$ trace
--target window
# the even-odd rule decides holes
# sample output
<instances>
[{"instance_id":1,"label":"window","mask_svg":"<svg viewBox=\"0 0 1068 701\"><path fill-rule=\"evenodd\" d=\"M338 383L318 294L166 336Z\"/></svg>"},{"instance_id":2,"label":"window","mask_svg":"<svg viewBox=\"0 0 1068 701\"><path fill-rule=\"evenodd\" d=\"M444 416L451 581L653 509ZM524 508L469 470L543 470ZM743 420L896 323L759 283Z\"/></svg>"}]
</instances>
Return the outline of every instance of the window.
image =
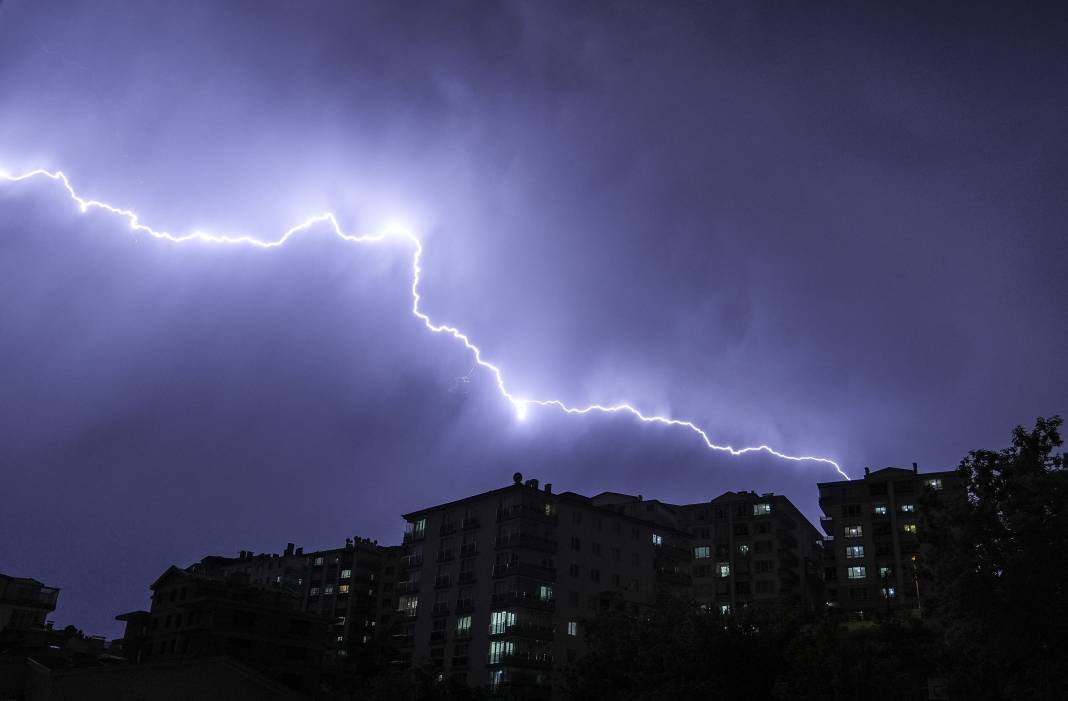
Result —
<instances>
[{"instance_id":1,"label":"window","mask_svg":"<svg viewBox=\"0 0 1068 701\"><path fill-rule=\"evenodd\" d=\"M887 507L884 505L878 505L874 507L874 514L878 516L883 516L887 515Z\"/></svg>"},{"instance_id":2,"label":"window","mask_svg":"<svg viewBox=\"0 0 1068 701\"><path fill-rule=\"evenodd\" d=\"M340 575L340 579L349 579L351 576L351 569L342 569Z\"/></svg>"},{"instance_id":3,"label":"window","mask_svg":"<svg viewBox=\"0 0 1068 701\"><path fill-rule=\"evenodd\" d=\"M590 569L590 577L591 581L596 582L600 582L600 569Z\"/></svg>"},{"instance_id":4,"label":"window","mask_svg":"<svg viewBox=\"0 0 1068 701\"><path fill-rule=\"evenodd\" d=\"M755 584L755 589L756 593L761 594L773 593L775 589L775 584L774 580L757 580Z\"/></svg>"},{"instance_id":5,"label":"window","mask_svg":"<svg viewBox=\"0 0 1068 701\"><path fill-rule=\"evenodd\" d=\"M887 599L891 599L896 598L896 587L887 587L881 589L882 598Z\"/></svg>"},{"instance_id":6,"label":"window","mask_svg":"<svg viewBox=\"0 0 1068 701\"><path fill-rule=\"evenodd\" d=\"M573 536L571 539L571 549L577 551L581 549L581 542L579 538Z\"/></svg>"},{"instance_id":7,"label":"window","mask_svg":"<svg viewBox=\"0 0 1068 701\"><path fill-rule=\"evenodd\" d=\"M864 546L860 545L856 545L854 546L846 546L846 558L864 558Z\"/></svg>"},{"instance_id":8,"label":"window","mask_svg":"<svg viewBox=\"0 0 1068 701\"><path fill-rule=\"evenodd\" d=\"M903 523L903 529L904 533L914 535L917 533L917 525L914 523Z\"/></svg>"},{"instance_id":9,"label":"window","mask_svg":"<svg viewBox=\"0 0 1068 701\"><path fill-rule=\"evenodd\" d=\"M739 553L743 555L747 555L750 550L750 546L747 544L739 544L738 549Z\"/></svg>"},{"instance_id":10,"label":"window","mask_svg":"<svg viewBox=\"0 0 1068 701\"><path fill-rule=\"evenodd\" d=\"M340 584L338 587L338 594L348 594L350 590L350 584Z\"/></svg>"},{"instance_id":11,"label":"window","mask_svg":"<svg viewBox=\"0 0 1068 701\"><path fill-rule=\"evenodd\" d=\"M333 585L326 585L324 588L323 593L327 595L333 594L334 593L334 589Z\"/></svg>"},{"instance_id":12,"label":"window","mask_svg":"<svg viewBox=\"0 0 1068 701\"><path fill-rule=\"evenodd\" d=\"M771 507L770 503L758 503L753 505L752 510L752 514L755 516L766 515L771 513Z\"/></svg>"},{"instance_id":13,"label":"window","mask_svg":"<svg viewBox=\"0 0 1068 701\"><path fill-rule=\"evenodd\" d=\"M465 638L470 636L472 618L469 614L465 616L461 616L456 619L456 625L455 634L457 638Z\"/></svg>"},{"instance_id":14,"label":"window","mask_svg":"<svg viewBox=\"0 0 1068 701\"><path fill-rule=\"evenodd\" d=\"M879 575L880 579L886 579L892 576L892 567L888 566L879 566Z\"/></svg>"},{"instance_id":15,"label":"window","mask_svg":"<svg viewBox=\"0 0 1068 701\"><path fill-rule=\"evenodd\" d=\"M579 577L580 573L579 566L573 563L569 565L569 572L570 576L575 577Z\"/></svg>"},{"instance_id":16,"label":"window","mask_svg":"<svg viewBox=\"0 0 1068 701\"><path fill-rule=\"evenodd\" d=\"M500 664L504 657L512 655L514 651L514 643L510 641L492 641L490 645L489 658L489 664ZM503 680L498 676L496 684ZM493 672L491 672L491 678L493 678Z\"/></svg>"},{"instance_id":17,"label":"window","mask_svg":"<svg viewBox=\"0 0 1068 701\"><path fill-rule=\"evenodd\" d=\"M851 588L849 591L850 599L856 601L862 601L867 599L867 589L861 588Z\"/></svg>"},{"instance_id":18,"label":"window","mask_svg":"<svg viewBox=\"0 0 1068 701\"><path fill-rule=\"evenodd\" d=\"M547 585L540 585L538 591L538 598L542 601L547 602L553 600L553 590L551 586Z\"/></svg>"},{"instance_id":19,"label":"window","mask_svg":"<svg viewBox=\"0 0 1068 701\"><path fill-rule=\"evenodd\" d=\"M516 624L516 615L514 612L502 611L493 611L491 615L490 627L489 631L491 635L501 634L505 633L508 626Z\"/></svg>"},{"instance_id":20,"label":"window","mask_svg":"<svg viewBox=\"0 0 1068 701\"><path fill-rule=\"evenodd\" d=\"M577 636L577 621L569 621L567 625L567 634L570 636Z\"/></svg>"},{"instance_id":21,"label":"window","mask_svg":"<svg viewBox=\"0 0 1068 701\"><path fill-rule=\"evenodd\" d=\"M846 517L859 517L861 513L861 509L860 505L853 504L851 505L844 505L842 508L842 515Z\"/></svg>"},{"instance_id":22,"label":"window","mask_svg":"<svg viewBox=\"0 0 1068 701\"><path fill-rule=\"evenodd\" d=\"M734 535L738 536L742 536L749 535L749 529L748 524L744 523L735 523L733 529Z\"/></svg>"},{"instance_id":23,"label":"window","mask_svg":"<svg viewBox=\"0 0 1068 701\"><path fill-rule=\"evenodd\" d=\"M317 587L311 587L309 591L309 596L318 596L320 591L321 590Z\"/></svg>"},{"instance_id":24,"label":"window","mask_svg":"<svg viewBox=\"0 0 1068 701\"><path fill-rule=\"evenodd\" d=\"M848 538L863 537L863 529L861 525L850 525L844 527L844 537Z\"/></svg>"},{"instance_id":25,"label":"window","mask_svg":"<svg viewBox=\"0 0 1068 701\"><path fill-rule=\"evenodd\" d=\"M731 611L731 607L730 604L721 604L719 607L720 615L730 615Z\"/></svg>"},{"instance_id":26,"label":"window","mask_svg":"<svg viewBox=\"0 0 1068 701\"><path fill-rule=\"evenodd\" d=\"M721 577L730 577L730 562L719 562L716 566L717 576Z\"/></svg>"},{"instance_id":27,"label":"window","mask_svg":"<svg viewBox=\"0 0 1068 701\"><path fill-rule=\"evenodd\" d=\"M758 573L769 573L773 571L774 562L770 560L759 560L754 563L754 571Z\"/></svg>"},{"instance_id":28,"label":"window","mask_svg":"<svg viewBox=\"0 0 1068 701\"><path fill-rule=\"evenodd\" d=\"M652 543L656 546L662 546L663 542L662 536L653 532L652 537Z\"/></svg>"},{"instance_id":29,"label":"window","mask_svg":"<svg viewBox=\"0 0 1068 701\"><path fill-rule=\"evenodd\" d=\"M914 504L908 503L900 505L900 511L904 513L914 513L915 509Z\"/></svg>"},{"instance_id":30,"label":"window","mask_svg":"<svg viewBox=\"0 0 1068 701\"><path fill-rule=\"evenodd\" d=\"M866 566L852 566L847 568L847 575L849 579L861 579L866 578Z\"/></svg>"},{"instance_id":31,"label":"window","mask_svg":"<svg viewBox=\"0 0 1068 701\"><path fill-rule=\"evenodd\" d=\"M932 478L924 481L924 484L926 488L937 491L942 489L942 480L938 478Z\"/></svg>"},{"instance_id":32,"label":"window","mask_svg":"<svg viewBox=\"0 0 1068 701\"><path fill-rule=\"evenodd\" d=\"M425 535L426 525L426 518L421 518L413 523L412 530L412 538L421 538Z\"/></svg>"},{"instance_id":33,"label":"window","mask_svg":"<svg viewBox=\"0 0 1068 701\"><path fill-rule=\"evenodd\" d=\"M612 547L612 556L613 560L617 562L621 561L621 550L617 547Z\"/></svg>"},{"instance_id":34,"label":"window","mask_svg":"<svg viewBox=\"0 0 1068 701\"><path fill-rule=\"evenodd\" d=\"M767 553L771 552L772 548L772 541L763 540L765 541L757 541L754 546L755 552L758 553Z\"/></svg>"},{"instance_id":35,"label":"window","mask_svg":"<svg viewBox=\"0 0 1068 701\"><path fill-rule=\"evenodd\" d=\"M416 594L412 596L404 596L400 597L398 605L398 611L409 617L415 617L417 611L419 598Z\"/></svg>"},{"instance_id":36,"label":"window","mask_svg":"<svg viewBox=\"0 0 1068 701\"><path fill-rule=\"evenodd\" d=\"M593 555L597 556L601 556L601 544L596 542L591 544L592 550Z\"/></svg>"},{"instance_id":37,"label":"window","mask_svg":"<svg viewBox=\"0 0 1068 701\"><path fill-rule=\"evenodd\" d=\"M319 557L314 558L313 565L316 566L322 566L325 559L321 556L317 556Z\"/></svg>"},{"instance_id":38,"label":"window","mask_svg":"<svg viewBox=\"0 0 1068 701\"><path fill-rule=\"evenodd\" d=\"M705 559L711 557L711 550L710 546L698 546L694 548L694 559Z\"/></svg>"}]
</instances>

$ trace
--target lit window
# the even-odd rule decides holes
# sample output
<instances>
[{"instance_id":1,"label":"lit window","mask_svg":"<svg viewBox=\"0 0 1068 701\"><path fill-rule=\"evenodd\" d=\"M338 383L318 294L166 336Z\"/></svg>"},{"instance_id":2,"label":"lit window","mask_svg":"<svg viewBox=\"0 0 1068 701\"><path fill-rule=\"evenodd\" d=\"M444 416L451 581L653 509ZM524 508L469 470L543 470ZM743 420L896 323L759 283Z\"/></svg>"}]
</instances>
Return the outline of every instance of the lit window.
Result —
<instances>
[{"instance_id":1,"label":"lit window","mask_svg":"<svg viewBox=\"0 0 1068 701\"><path fill-rule=\"evenodd\" d=\"M340 635L336 637L336 642L339 643L343 643L344 641L344 636L342 635Z\"/></svg>"},{"instance_id":2,"label":"lit window","mask_svg":"<svg viewBox=\"0 0 1068 701\"><path fill-rule=\"evenodd\" d=\"M456 633L457 637L466 637L470 634L472 619L470 615L460 617L456 619Z\"/></svg>"},{"instance_id":3,"label":"lit window","mask_svg":"<svg viewBox=\"0 0 1068 701\"><path fill-rule=\"evenodd\" d=\"M322 556L319 556L314 559L313 565L318 566L319 566L323 565L324 559Z\"/></svg>"},{"instance_id":4,"label":"lit window","mask_svg":"<svg viewBox=\"0 0 1068 701\"><path fill-rule=\"evenodd\" d=\"M863 537L863 530L861 525L857 525L844 526L844 537L848 538Z\"/></svg>"},{"instance_id":5,"label":"lit window","mask_svg":"<svg viewBox=\"0 0 1068 701\"><path fill-rule=\"evenodd\" d=\"M710 557L710 546L698 546L694 548L694 559L705 559Z\"/></svg>"},{"instance_id":6,"label":"lit window","mask_svg":"<svg viewBox=\"0 0 1068 701\"><path fill-rule=\"evenodd\" d=\"M933 478L931 479L927 479L924 483L927 488L934 490L942 490L942 480L938 478Z\"/></svg>"},{"instance_id":7,"label":"lit window","mask_svg":"<svg viewBox=\"0 0 1068 701\"><path fill-rule=\"evenodd\" d=\"M888 566L879 566L879 575L880 579L884 579L888 578L892 576L892 567Z\"/></svg>"},{"instance_id":8,"label":"lit window","mask_svg":"<svg viewBox=\"0 0 1068 701\"><path fill-rule=\"evenodd\" d=\"M490 634L492 635L505 633L508 626L516 624L516 615L514 612L502 611L495 611L491 613L490 630Z\"/></svg>"},{"instance_id":9,"label":"lit window","mask_svg":"<svg viewBox=\"0 0 1068 701\"><path fill-rule=\"evenodd\" d=\"M343 579L349 579L351 576L351 569L342 569L340 574L340 578Z\"/></svg>"},{"instance_id":10,"label":"lit window","mask_svg":"<svg viewBox=\"0 0 1068 701\"><path fill-rule=\"evenodd\" d=\"M720 615L729 615L731 612L731 608L730 604L721 604L719 607Z\"/></svg>"},{"instance_id":11,"label":"lit window","mask_svg":"<svg viewBox=\"0 0 1068 701\"><path fill-rule=\"evenodd\" d=\"M501 663L503 658L513 654L514 650L514 643L510 641L492 641L490 644L489 659L489 664L497 664Z\"/></svg>"},{"instance_id":12,"label":"lit window","mask_svg":"<svg viewBox=\"0 0 1068 701\"><path fill-rule=\"evenodd\" d=\"M765 515L771 513L771 508L770 503L759 503L753 505L752 512L754 516Z\"/></svg>"},{"instance_id":13,"label":"lit window","mask_svg":"<svg viewBox=\"0 0 1068 701\"><path fill-rule=\"evenodd\" d=\"M324 589L323 593L328 595L334 593L334 588L332 585L328 585L324 587Z\"/></svg>"},{"instance_id":14,"label":"lit window","mask_svg":"<svg viewBox=\"0 0 1068 701\"><path fill-rule=\"evenodd\" d=\"M847 546L846 551L846 558L864 558L864 546L860 545L856 546Z\"/></svg>"},{"instance_id":15,"label":"lit window","mask_svg":"<svg viewBox=\"0 0 1068 701\"><path fill-rule=\"evenodd\" d=\"M415 539L421 538L425 535L426 525L426 518L422 518L412 523L411 528L412 538Z\"/></svg>"},{"instance_id":16,"label":"lit window","mask_svg":"<svg viewBox=\"0 0 1068 701\"><path fill-rule=\"evenodd\" d=\"M915 506L912 504L902 504L900 507L900 511L906 513L913 513L915 510Z\"/></svg>"},{"instance_id":17,"label":"lit window","mask_svg":"<svg viewBox=\"0 0 1068 701\"><path fill-rule=\"evenodd\" d=\"M743 555L747 555L750 550L750 546L747 544L739 544L738 549L739 553Z\"/></svg>"},{"instance_id":18,"label":"lit window","mask_svg":"<svg viewBox=\"0 0 1068 701\"><path fill-rule=\"evenodd\" d=\"M887 507L884 505L879 505L874 507L874 514L879 516L883 516L887 515Z\"/></svg>"},{"instance_id":19,"label":"lit window","mask_svg":"<svg viewBox=\"0 0 1068 701\"><path fill-rule=\"evenodd\" d=\"M662 546L663 542L662 536L653 532L652 537L652 541L655 546Z\"/></svg>"},{"instance_id":20,"label":"lit window","mask_svg":"<svg viewBox=\"0 0 1068 701\"><path fill-rule=\"evenodd\" d=\"M553 590L551 586L545 585L539 585L538 596L541 601L551 601L553 598Z\"/></svg>"},{"instance_id":21,"label":"lit window","mask_svg":"<svg viewBox=\"0 0 1068 701\"><path fill-rule=\"evenodd\" d=\"M577 636L577 621L569 621L567 627L567 634L570 636Z\"/></svg>"},{"instance_id":22,"label":"lit window","mask_svg":"<svg viewBox=\"0 0 1068 701\"><path fill-rule=\"evenodd\" d=\"M895 587L881 588L881 594L884 599L892 599L896 597L896 591Z\"/></svg>"},{"instance_id":23,"label":"lit window","mask_svg":"<svg viewBox=\"0 0 1068 701\"><path fill-rule=\"evenodd\" d=\"M320 591L318 587L311 587L309 593L310 596L318 596Z\"/></svg>"},{"instance_id":24,"label":"lit window","mask_svg":"<svg viewBox=\"0 0 1068 701\"><path fill-rule=\"evenodd\" d=\"M717 573L719 577L730 577L730 562L721 562L716 565L717 569Z\"/></svg>"},{"instance_id":25,"label":"lit window","mask_svg":"<svg viewBox=\"0 0 1068 701\"><path fill-rule=\"evenodd\" d=\"M399 611L410 617L414 617L417 613L419 598L417 594L412 596L402 596L399 600L398 611Z\"/></svg>"},{"instance_id":26,"label":"lit window","mask_svg":"<svg viewBox=\"0 0 1068 701\"><path fill-rule=\"evenodd\" d=\"M903 526L903 530L905 533L915 535L917 531L917 527L915 523L905 523Z\"/></svg>"},{"instance_id":27,"label":"lit window","mask_svg":"<svg viewBox=\"0 0 1068 701\"><path fill-rule=\"evenodd\" d=\"M342 584L338 586L338 594L348 594L350 590L350 585L346 584Z\"/></svg>"},{"instance_id":28,"label":"lit window","mask_svg":"<svg viewBox=\"0 0 1068 701\"><path fill-rule=\"evenodd\" d=\"M852 566L847 568L847 575L849 579L861 579L866 578L866 566Z\"/></svg>"}]
</instances>

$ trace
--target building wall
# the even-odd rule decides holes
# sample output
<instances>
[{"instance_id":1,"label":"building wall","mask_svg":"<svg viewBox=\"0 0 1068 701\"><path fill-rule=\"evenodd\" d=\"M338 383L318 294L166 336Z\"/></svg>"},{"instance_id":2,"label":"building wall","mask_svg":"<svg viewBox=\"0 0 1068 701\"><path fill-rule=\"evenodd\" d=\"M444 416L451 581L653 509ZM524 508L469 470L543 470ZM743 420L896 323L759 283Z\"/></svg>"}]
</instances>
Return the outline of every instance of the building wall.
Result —
<instances>
[{"instance_id":1,"label":"building wall","mask_svg":"<svg viewBox=\"0 0 1068 701\"><path fill-rule=\"evenodd\" d=\"M954 471L921 473L914 466L913 470L890 468L874 471L867 470L863 480L819 483L820 505L824 515L821 522L827 535L825 542L824 578L827 586L827 601L831 607L857 616L874 615L901 610L916 610L922 605L922 592L915 575L915 558L921 557L918 533L920 525L920 497L925 490L935 488L957 496L963 496L964 485Z\"/></svg>"}]
</instances>

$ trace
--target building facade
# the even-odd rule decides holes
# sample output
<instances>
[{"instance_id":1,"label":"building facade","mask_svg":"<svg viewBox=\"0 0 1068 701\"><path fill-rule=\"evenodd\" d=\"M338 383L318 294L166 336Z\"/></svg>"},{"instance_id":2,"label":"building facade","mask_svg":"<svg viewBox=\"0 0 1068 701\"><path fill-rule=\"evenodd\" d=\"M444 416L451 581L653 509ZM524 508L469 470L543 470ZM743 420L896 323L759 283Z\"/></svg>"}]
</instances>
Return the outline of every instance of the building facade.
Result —
<instances>
[{"instance_id":1,"label":"building facade","mask_svg":"<svg viewBox=\"0 0 1068 701\"><path fill-rule=\"evenodd\" d=\"M824 574L828 607L858 618L892 614L898 611L918 611L922 605L922 589L916 574L916 561L921 555L919 539L921 496L925 491L941 491L952 497L964 497L964 484L955 471L920 473L914 462L911 470L891 467L873 471L866 467L864 480L819 483L819 503L824 515L820 520L826 535L824 542Z\"/></svg>"},{"instance_id":2,"label":"building facade","mask_svg":"<svg viewBox=\"0 0 1068 701\"><path fill-rule=\"evenodd\" d=\"M45 627L47 616L55 610L57 604L59 589L47 586L33 578L15 577L0 573L0 631L21 631Z\"/></svg>"}]
</instances>

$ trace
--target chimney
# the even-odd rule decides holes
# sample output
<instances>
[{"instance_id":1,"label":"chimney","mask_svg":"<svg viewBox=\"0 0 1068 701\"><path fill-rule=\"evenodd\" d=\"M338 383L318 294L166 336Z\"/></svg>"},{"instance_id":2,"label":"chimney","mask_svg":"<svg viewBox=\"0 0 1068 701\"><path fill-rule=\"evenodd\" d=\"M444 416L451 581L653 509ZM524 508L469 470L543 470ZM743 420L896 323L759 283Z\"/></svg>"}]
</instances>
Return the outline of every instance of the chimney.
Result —
<instances>
[{"instance_id":1,"label":"chimney","mask_svg":"<svg viewBox=\"0 0 1068 701\"><path fill-rule=\"evenodd\" d=\"M292 543L287 543L284 553L287 557L293 555L295 545Z\"/></svg>"},{"instance_id":2,"label":"chimney","mask_svg":"<svg viewBox=\"0 0 1068 701\"><path fill-rule=\"evenodd\" d=\"M552 483L546 483L544 487L544 491L548 494L552 494Z\"/></svg>"},{"instance_id":3,"label":"chimney","mask_svg":"<svg viewBox=\"0 0 1068 701\"><path fill-rule=\"evenodd\" d=\"M913 462L912 465L914 474L918 474L918 466L916 462Z\"/></svg>"},{"instance_id":4,"label":"chimney","mask_svg":"<svg viewBox=\"0 0 1068 701\"><path fill-rule=\"evenodd\" d=\"M866 478L870 475L870 467L866 466L864 469L864 473Z\"/></svg>"}]
</instances>

